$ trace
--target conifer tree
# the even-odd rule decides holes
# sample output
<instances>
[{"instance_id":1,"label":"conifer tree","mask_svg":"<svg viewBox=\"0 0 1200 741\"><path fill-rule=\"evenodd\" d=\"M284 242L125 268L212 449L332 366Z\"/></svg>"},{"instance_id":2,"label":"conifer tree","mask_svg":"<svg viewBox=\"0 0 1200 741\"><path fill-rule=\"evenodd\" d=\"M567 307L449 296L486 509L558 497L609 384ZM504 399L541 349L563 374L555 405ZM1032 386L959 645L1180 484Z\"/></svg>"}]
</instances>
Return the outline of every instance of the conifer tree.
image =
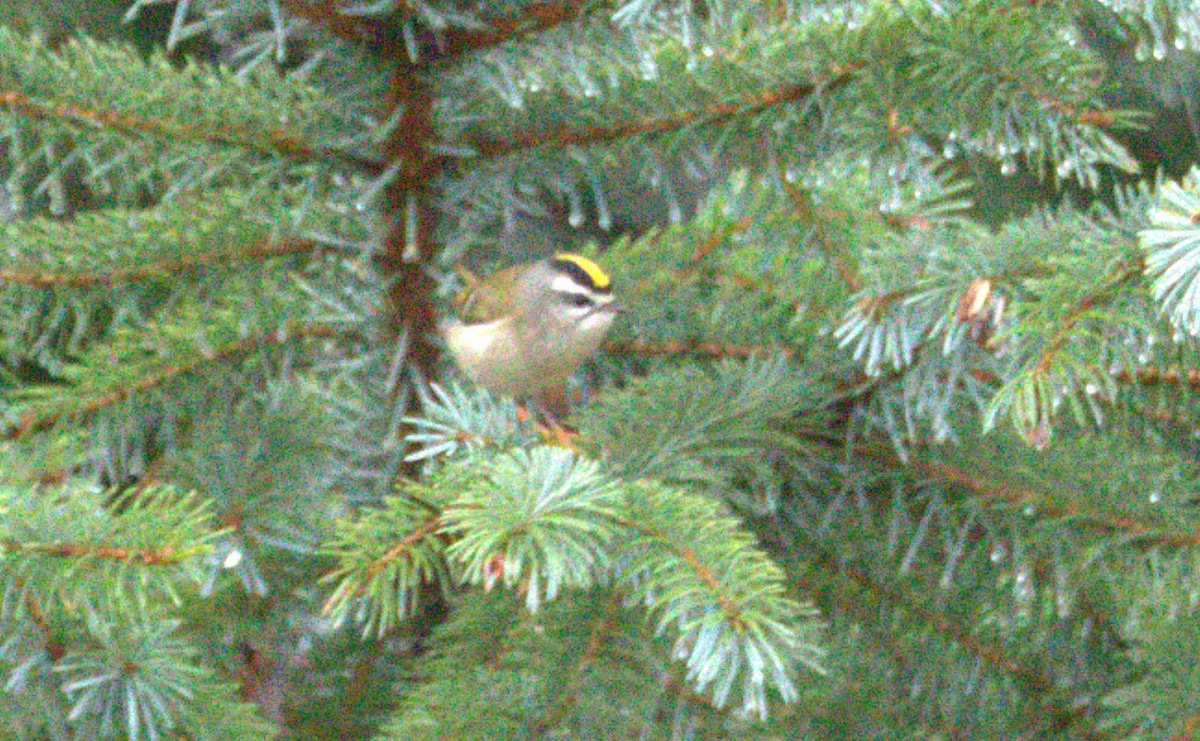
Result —
<instances>
[{"instance_id":1,"label":"conifer tree","mask_svg":"<svg viewBox=\"0 0 1200 741\"><path fill-rule=\"evenodd\" d=\"M5 436L0 464L0 737L17 739L1020 738L1192 738L1200 724L1198 449L1200 366L1200 124L1196 114L1200 11L1188 0L793 2L786 0L380 0L0 1L0 338ZM625 310L600 355L572 385L574 438L563 442L531 423L516 404L465 382L444 355L437 322L451 310L458 264L483 273L556 250L580 251L606 266Z\"/></svg>"}]
</instances>

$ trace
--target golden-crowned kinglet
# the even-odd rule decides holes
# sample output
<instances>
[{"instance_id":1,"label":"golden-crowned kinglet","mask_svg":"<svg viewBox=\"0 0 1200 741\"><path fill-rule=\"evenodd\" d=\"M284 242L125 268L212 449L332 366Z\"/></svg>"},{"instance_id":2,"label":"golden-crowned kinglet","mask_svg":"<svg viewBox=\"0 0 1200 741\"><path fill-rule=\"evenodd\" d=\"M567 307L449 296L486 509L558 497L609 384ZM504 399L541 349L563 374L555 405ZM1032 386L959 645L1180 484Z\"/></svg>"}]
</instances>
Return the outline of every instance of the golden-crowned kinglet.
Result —
<instances>
[{"instance_id":1,"label":"golden-crowned kinglet","mask_svg":"<svg viewBox=\"0 0 1200 741\"><path fill-rule=\"evenodd\" d=\"M513 396L528 395L563 383L580 365L596 353L617 312L608 275L591 260L574 254L559 254L547 260L506 268L481 280L463 271L467 286L457 302L461 317L443 324L442 331L459 367L474 381L496 393Z\"/></svg>"}]
</instances>

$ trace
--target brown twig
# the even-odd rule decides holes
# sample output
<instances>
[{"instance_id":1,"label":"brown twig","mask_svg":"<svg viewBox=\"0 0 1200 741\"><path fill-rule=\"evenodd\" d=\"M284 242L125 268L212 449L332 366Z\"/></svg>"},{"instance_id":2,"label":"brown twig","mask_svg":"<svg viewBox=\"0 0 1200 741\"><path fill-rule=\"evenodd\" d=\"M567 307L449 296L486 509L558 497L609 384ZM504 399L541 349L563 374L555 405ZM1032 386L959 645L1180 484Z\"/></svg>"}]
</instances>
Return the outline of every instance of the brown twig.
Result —
<instances>
[{"instance_id":1,"label":"brown twig","mask_svg":"<svg viewBox=\"0 0 1200 741\"><path fill-rule=\"evenodd\" d=\"M1137 368L1133 370L1121 370L1113 374L1113 378L1119 382L1147 386L1155 386L1160 385L1180 388L1184 387L1192 389L1200 388L1200 369L1159 368L1148 366Z\"/></svg>"},{"instance_id":2,"label":"brown twig","mask_svg":"<svg viewBox=\"0 0 1200 741\"><path fill-rule=\"evenodd\" d=\"M737 116L748 116L779 105L806 98L821 90L830 90L845 84L852 78L856 67L840 74L825 84L811 83L796 84L757 92L739 99L715 103L699 110L682 111L673 115L629 121L608 127L599 125L574 128L565 127L515 136L507 139L479 137L467 142L479 153L486 156L501 156L538 147L597 146L636 136L664 133L702 124L717 125Z\"/></svg>"},{"instance_id":3,"label":"brown twig","mask_svg":"<svg viewBox=\"0 0 1200 741\"><path fill-rule=\"evenodd\" d=\"M810 194L790 183L784 181L783 186L801 219L805 219L813 230L816 243L821 250L833 263L840 277L852 293L861 290L861 282L858 277L856 268L837 251L825 231Z\"/></svg>"},{"instance_id":4,"label":"brown twig","mask_svg":"<svg viewBox=\"0 0 1200 741\"><path fill-rule=\"evenodd\" d=\"M337 594L332 595L322 607L322 614L327 615L331 613L338 602L359 597L365 592L368 583L373 579L391 563L402 557L425 538L439 529L443 524L440 513L425 520L422 524L399 541L381 556L369 565L358 587L353 593L339 598Z\"/></svg>"},{"instance_id":5,"label":"brown twig","mask_svg":"<svg viewBox=\"0 0 1200 741\"><path fill-rule=\"evenodd\" d=\"M732 345L694 341L656 341L632 340L623 342L614 341L605 344L604 349L606 353L616 355L650 357L673 356L698 356L717 359L722 358L735 358L764 357L779 353L789 356L795 354L792 349L753 345Z\"/></svg>"},{"instance_id":6,"label":"brown twig","mask_svg":"<svg viewBox=\"0 0 1200 741\"><path fill-rule=\"evenodd\" d=\"M10 540L3 545L3 549L8 552L35 552L54 557L73 558L92 557L102 559L120 561L136 561L148 566L174 564L193 556L194 552L180 550L171 546L141 550L134 550L112 546L74 543L23 543Z\"/></svg>"},{"instance_id":7,"label":"brown twig","mask_svg":"<svg viewBox=\"0 0 1200 741\"><path fill-rule=\"evenodd\" d=\"M180 122L160 116L149 118L113 111L93 110L74 105L49 105L35 100L21 92L0 90L0 104L29 118L39 120L71 121L115 131L127 137L136 139L148 136L160 140L189 140L209 144L281 155L294 160L309 161L336 161L367 173L377 173L380 169L376 161L333 150L319 150L293 134L277 130L262 132L241 132L227 125L218 127Z\"/></svg>"},{"instance_id":8,"label":"brown twig","mask_svg":"<svg viewBox=\"0 0 1200 741\"><path fill-rule=\"evenodd\" d=\"M48 655L53 663L57 661L66 653L66 648L54 632L38 599L30 591L24 591L24 598L26 609L32 621L41 635ZM19 576L14 579L19 588L24 589L25 585Z\"/></svg>"},{"instance_id":9,"label":"brown twig","mask_svg":"<svg viewBox=\"0 0 1200 741\"><path fill-rule=\"evenodd\" d=\"M710 567L701 560L696 551L682 544L673 543L666 533L652 528L645 524L617 518L621 524L660 542L686 564L714 596L726 618L736 629L742 625L741 609L726 586L719 580Z\"/></svg>"},{"instance_id":10,"label":"brown twig","mask_svg":"<svg viewBox=\"0 0 1200 741\"><path fill-rule=\"evenodd\" d=\"M827 567L836 570L858 586L911 613L933 626L941 635L994 668L1019 679L1031 688L1041 694L1050 694L1054 688L1052 682L1037 670L1023 665L1000 646L990 644L972 634L970 630L943 613L937 612L913 601L899 588L879 582L863 571L824 554L818 554L817 559Z\"/></svg>"},{"instance_id":11,"label":"brown twig","mask_svg":"<svg viewBox=\"0 0 1200 741\"><path fill-rule=\"evenodd\" d=\"M39 288L61 287L84 288L95 286L109 286L118 282L146 280L160 276L228 262L259 260L293 254L331 251L333 248L303 239L285 239L276 241L264 240L243 251L235 253L199 253L180 258L167 259L129 268L117 267L107 271L90 273L64 273L31 271L9 268L0 268L0 281Z\"/></svg>"},{"instance_id":12,"label":"brown twig","mask_svg":"<svg viewBox=\"0 0 1200 741\"><path fill-rule=\"evenodd\" d=\"M1130 516L1100 516L1082 509L1074 503L1049 504L1045 495L1033 489L1017 484L987 481L976 472L968 471L960 467L942 463L913 460L909 466L935 479L959 486L988 499L1022 505L1031 505L1046 516L1068 518L1077 523L1125 533L1144 543L1176 547L1192 547L1200 545L1200 533L1192 532L1166 531Z\"/></svg>"},{"instance_id":13,"label":"brown twig","mask_svg":"<svg viewBox=\"0 0 1200 741\"><path fill-rule=\"evenodd\" d=\"M1067 315L1065 320L1058 328L1043 350L1035 367L1035 373L1044 374L1053 363L1054 358L1070 339L1070 332L1086 315L1089 311L1111 299L1113 291L1142 274L1144 270L1143 261L1137 260L1124 266L1111 278L1110 282L1097 291L1084 297L1076 305Z\"/></svg>"},{"instance_id":14,"label":"brown twig","mask_svg":"<svg viewBox=\"0 0 1200 741\"><path fill-rule=\"evenodd\" d=\"M17 439L32 433L46 430L68 415L72 419L91 414L115 405L128 398L160 386L177 377L194 371L204 365L228 362L233 358L260 348L279 345L297 338L329 338L342 336L343 332L335 327L316 323L289 328L286 332L274 331L241 339L214 350L202 358L189 363L166 366L153 373L139 379L131 385L118 387L88 399L76 408L63 412L56 412L37 417L29 416L21 419L19 423L7 430L6 435L9 439Z\"/></svg>"},{"instance_id":15,"label":"brown twig","mask_svg":"<svg viewBox=\"0 0 1200 741\"><path fill-rule=\"evenodd\" d=\"M558 678L559 684L562 688L558 702L542 717L532 724L532 730L535 736L543 735L559 724L563 719L579 702L579 687L586 672L595 663L617 626L617 617L624 595L619 591L615 591L606 602L601 617L593 624L587 644L564 682Z\"/></svg>"}]
</instances>

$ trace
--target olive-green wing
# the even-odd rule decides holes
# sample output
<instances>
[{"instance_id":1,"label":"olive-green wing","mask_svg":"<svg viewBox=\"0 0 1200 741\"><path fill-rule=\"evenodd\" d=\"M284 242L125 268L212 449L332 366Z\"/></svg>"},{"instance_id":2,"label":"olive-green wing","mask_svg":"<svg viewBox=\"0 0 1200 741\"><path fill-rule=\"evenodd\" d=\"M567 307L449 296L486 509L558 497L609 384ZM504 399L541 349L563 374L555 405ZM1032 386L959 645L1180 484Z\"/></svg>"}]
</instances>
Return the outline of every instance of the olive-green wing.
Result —
<instances>
[{"instance_id":1,"label":"olive-green wing","mask_svg":"<svg viewBox=\"0 0 1200 741\"><path fill-rule=\"evenodd\" d=\"M486 323L510 314L512 309L512 297L516 276L516 269L509 268L493 274L484 279L479 278L469 271L460 268L458 272L465 282L464 290L456 298L454 303L458 310L460 320L466 324Z\"/></svg>"}]
</instances>

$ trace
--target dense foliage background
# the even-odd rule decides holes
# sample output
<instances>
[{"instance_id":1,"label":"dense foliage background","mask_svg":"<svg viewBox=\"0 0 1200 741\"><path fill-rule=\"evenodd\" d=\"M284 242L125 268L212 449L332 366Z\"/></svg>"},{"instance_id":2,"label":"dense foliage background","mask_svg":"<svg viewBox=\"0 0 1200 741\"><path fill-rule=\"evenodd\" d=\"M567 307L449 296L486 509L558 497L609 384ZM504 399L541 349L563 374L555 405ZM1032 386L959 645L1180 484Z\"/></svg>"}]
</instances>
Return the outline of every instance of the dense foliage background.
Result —
<instances>
[{"instance_id":1,"label":"dense foliage background","mask_svg":"<svg viewBox=\"0 0 1200 741\"><path fill-rule=\"evenodd\" d=\"M0 738L175 738L1193 738L1200 724L1199 523L1200 346L1199 9L1189 0L787 2L773 1L30 0L0 3L0 358L5 440L0 463ZM559 249L582 250L610 269L625 309L603 353L573 388L578 436L568 447L542 436L515 407L457 380L436 335L461 263L483 272Z\"/></svg>"}]
</instances>

